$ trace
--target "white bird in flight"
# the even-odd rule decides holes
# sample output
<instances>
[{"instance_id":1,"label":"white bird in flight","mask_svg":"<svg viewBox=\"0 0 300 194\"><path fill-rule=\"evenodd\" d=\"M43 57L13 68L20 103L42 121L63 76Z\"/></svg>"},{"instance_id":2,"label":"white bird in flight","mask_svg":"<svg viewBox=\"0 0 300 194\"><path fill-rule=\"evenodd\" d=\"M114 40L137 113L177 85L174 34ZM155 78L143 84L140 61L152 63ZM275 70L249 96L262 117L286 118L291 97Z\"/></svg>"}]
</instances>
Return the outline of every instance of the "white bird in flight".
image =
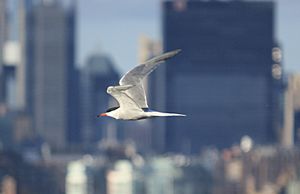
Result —
<instances>
[{"instance_id":1,"label":"white bird in flight","mask_svg":"<svg viewBox=\"0 0 300 194\"><path fill-rule=\"evenodd\" d=\"M97 117L108 116L116 119L129 120L137 120L155 117L180 116L186 116L182 114L161 112L150 110L148 107L147 101L143 84L143 79L147 76L154 70L162 63L166 60L178 54L182 50L178 49L173 51L165 53L159 56L153 58L135 67L129 71L121 78L119 82L119 86L109 86L107 89L107 93L114 97L118 101L119 105L118 107L114 107L109 109L104 113L97 115Z\"/></svg>"}]
</instances>

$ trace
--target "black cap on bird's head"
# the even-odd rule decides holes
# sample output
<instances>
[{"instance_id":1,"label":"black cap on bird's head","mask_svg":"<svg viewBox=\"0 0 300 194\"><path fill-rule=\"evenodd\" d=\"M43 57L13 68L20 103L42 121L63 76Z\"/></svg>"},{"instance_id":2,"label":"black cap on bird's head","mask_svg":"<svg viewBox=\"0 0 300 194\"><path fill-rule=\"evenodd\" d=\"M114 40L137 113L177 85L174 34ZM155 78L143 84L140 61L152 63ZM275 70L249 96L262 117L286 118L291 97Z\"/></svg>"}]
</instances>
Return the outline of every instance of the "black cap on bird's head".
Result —
<instances>
[{"instance_id":1,"label":"black cap on bird's head","mask_svg":"<svg viewBox=\"0 0 300 194\"><path fill-rule=\"evenodd\" d=\"M105 113L98 114L97 117L99 117L110 116L106 113L108 113L115 110L119 108L119 105L118 107L114 107L107 109Z\"/></svg>"}]
</instances>

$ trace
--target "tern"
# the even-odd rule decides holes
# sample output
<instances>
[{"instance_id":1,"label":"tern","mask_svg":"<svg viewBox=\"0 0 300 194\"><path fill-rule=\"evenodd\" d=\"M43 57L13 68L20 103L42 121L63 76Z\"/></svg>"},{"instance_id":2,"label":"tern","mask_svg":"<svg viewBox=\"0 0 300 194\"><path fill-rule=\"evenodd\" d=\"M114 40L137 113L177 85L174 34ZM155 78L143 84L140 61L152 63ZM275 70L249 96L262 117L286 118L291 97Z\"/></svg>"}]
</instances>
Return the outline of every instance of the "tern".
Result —
<instances>
[{"instance_id":1,"label":"tern","mask_svg":"<svg viewBox=\"0 0 300 194\"><path fill-rule=\"evenodd\" d=\"M187 116L182 114L160 112L151 110L148 106L144 88L143 83L143 79L146 77L162 63L179 53L182 50L178 49L173 51L168 52L153 58L135 67L126 73L120 80L118 86L109 86L107 89L107 93L117 100L120 106L110 108L104 113L98 114L97 117L101 117L106 116L111 117L116 119L127 120L137 120L150 118L155 117L183 116Z\"/></svg>"}]
</instances>

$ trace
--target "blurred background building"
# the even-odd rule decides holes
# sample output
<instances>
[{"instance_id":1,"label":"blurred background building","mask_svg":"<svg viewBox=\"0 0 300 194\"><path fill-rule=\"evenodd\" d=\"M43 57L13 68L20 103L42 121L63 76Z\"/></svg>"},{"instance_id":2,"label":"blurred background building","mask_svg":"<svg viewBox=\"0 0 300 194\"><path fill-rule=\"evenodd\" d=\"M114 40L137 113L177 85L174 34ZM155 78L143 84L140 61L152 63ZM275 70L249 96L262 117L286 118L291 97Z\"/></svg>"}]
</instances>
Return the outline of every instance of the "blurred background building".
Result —
<instances>
[{"instance_id":1,"label":"blurred background building","mask_svg":"<svg viewBox=\"0 0 300 194\"><path fill-rule=\"evenodd\" d=\"M4 91L3 70L3 49L7 34L7 25L6 27L7 22L6 15L7 17L6 10L6 2L7 1L3 0L0 3L0 40L0 103L3 103L4 99Z\"/></svg>"},{"instance_id":2,"label":"blurred background building","mask_svg":"<svg viewBox=\"0 0 300 194\"><path fill-rule=\"evenodd\" d=\"M201 1L192 0L188 1L164 1L163 6L163 42L164 50L171 50L175 48L180 48L184 51L176 59L172 59L155 72L165 79L158 84L151 93L161 95L154 103L155 108L163 106L165 110L186 113L187 117L183 119L167 119L161 135L164 136L165 146L164 150L185 153L197 153L201 147L213 145L222 148L227 147L238 142L245 135L249 135L256 143L263 144L277 143L278 138L277 134L282 124L279 118L280 110L278 104L282 92L277 85L281 83L276 80L281 80L281 64L276 64L278 69L278 75L272 74L273 63L272 58L272 50L276 42L274 35L274 2L222 1Z\"/></svg>"},{"instance_id":3,"label":"blurred background building","mask_svg":"<svg viewBox=\"0 0 300 194\"><path fill-rule=\"evenodd\" d=\"M97 115L101 113L106 111L109 107L113 105L112 99L106 92L106 88L111 85L118 83L119 75L115 68L115 66L112 61L109 57L103 54L92 54L88 59L85 65L81 70L81 76L80 87L82 88L81 95L81 102L80 114L82 125L82 134L81 134L84 144L89 145L93 145L97 142L108 138L109 134L106 133L114 133L111 138L117 141L117 126L116 122L103 119L95 119Z\"/></svg>"},{"instance_id":4,"label":"blurred background building","mask_svg":"<svg viewBox=\"0 0 300 194\"><path fill-rule=\"evenodd\" d=\"M77 110L74 107L78 106L78 101L76 101L78 93L75 77L76 76L74 68L75 64L75 54L74 31L75 33L74 15L72 7L67 10L61 3L54 1L44 1L34 6L27 14L26 36L26 49L27 53L26 58L27 85L28 90L27 97L27 108L33 119L33 127L37 134L42 136L53 148L62 149L66 147L68 139L72 140L74 137L68 138L68 136L77 132L78 125L74 125L78 119L73 118Z\"/></svg>"},{"instance_id":5,"label":"blurred background building","mask_svg":"<svg viewBox=\"0 0 300 194\"><path fill-rule=\"evenodd\" d=\"M2 73L3 63L3 49L6 36L6 3L5 1L1 1L0 4L0 13L1 11L0 20L0 89L1 93L0 100L3 101L3 82L2 77L3 77Z\"/></svg>"},{"instance_id":6,"label":"blurred background building","mask_svg":"<svg viewBox=\"0 0 300 194\"><path fill-rule=\"evenodd\" d=\"M289 74L287 77L287 87L285 91L284 106L285 107L284 111L285 121L284 126L282 132L282 144L287 146L289 147L293 147L294 143L299 146L300 138L300 134L299 129L300 125L299 114L300 104L299 100L300 90L300 81L299 74Z\"/></svg>"}]
</instances>

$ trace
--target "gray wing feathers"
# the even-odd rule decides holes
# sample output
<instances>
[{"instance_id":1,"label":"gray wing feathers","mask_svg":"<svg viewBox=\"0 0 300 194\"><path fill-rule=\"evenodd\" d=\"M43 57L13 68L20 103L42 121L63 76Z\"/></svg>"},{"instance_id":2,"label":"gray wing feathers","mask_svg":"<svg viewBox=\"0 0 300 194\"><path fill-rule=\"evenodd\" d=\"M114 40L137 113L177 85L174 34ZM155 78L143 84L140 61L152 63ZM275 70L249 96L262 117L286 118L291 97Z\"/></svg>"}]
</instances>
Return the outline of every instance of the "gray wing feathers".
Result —
<instances>
[{"instance_id":1,"label":"gray wing feathers","mask_svg":"<svg viewBox=\"0 0 300 194\"><path fill-rule=\"evenodd\" d=\"M150 64L155 64L163 62L179 53L182 50L180 49L176 49L178 50L171 51L163 54L159 56L153 58L145 62L145 64L152 65Z\"/></svg>"},{"instance_id":2,"label":"gray wing feathers","mask_svg":"<svg viewBox=\"0 0 300 194\"><path fill-rule=\"evenodd\" d=\"M155 69L157 68L159 64L170 58L174 56L182 50L180 49L178 49L173 51L165 53L159 56L153 58L147 61L143 64L137 66L125 74L121 79L119 83L121 85L134 85L140 83L143 78L148 75Z\"/></svg>"},{"instance_id":3,"label":"gray wing feathers","mask_svg":"<svg viewBox=\"0 0 300 194\"><path fill-rule=\"evenodd\" d=\"M165 53L159 56L153 58L147 61L143 64L137 66L125 74L121 79L119 83L121 86L124 85L132 85L136 86L125 91L127 95L131 97L141 108L148 108L147 101L144 89L142 82L142 80L154 70L163 62L168 59L174 56L182 50L178 49L173 51Z\"/></svg>"},{"instance_id":4,"label":"gray wing feathers","mask_svg":"<svg viewBox=\"0 0 300 194\"><path fill-rule=\"evenodd\" d=\"M134 86L130 85L125 85L123 86L111 86L107 88L107 93L109 94L117 100L120 106L121 107L128 110L135 109L141 110L140 109L140 108L133 99L126 94L125 91Z\"/></svg>"}]
</instances>

